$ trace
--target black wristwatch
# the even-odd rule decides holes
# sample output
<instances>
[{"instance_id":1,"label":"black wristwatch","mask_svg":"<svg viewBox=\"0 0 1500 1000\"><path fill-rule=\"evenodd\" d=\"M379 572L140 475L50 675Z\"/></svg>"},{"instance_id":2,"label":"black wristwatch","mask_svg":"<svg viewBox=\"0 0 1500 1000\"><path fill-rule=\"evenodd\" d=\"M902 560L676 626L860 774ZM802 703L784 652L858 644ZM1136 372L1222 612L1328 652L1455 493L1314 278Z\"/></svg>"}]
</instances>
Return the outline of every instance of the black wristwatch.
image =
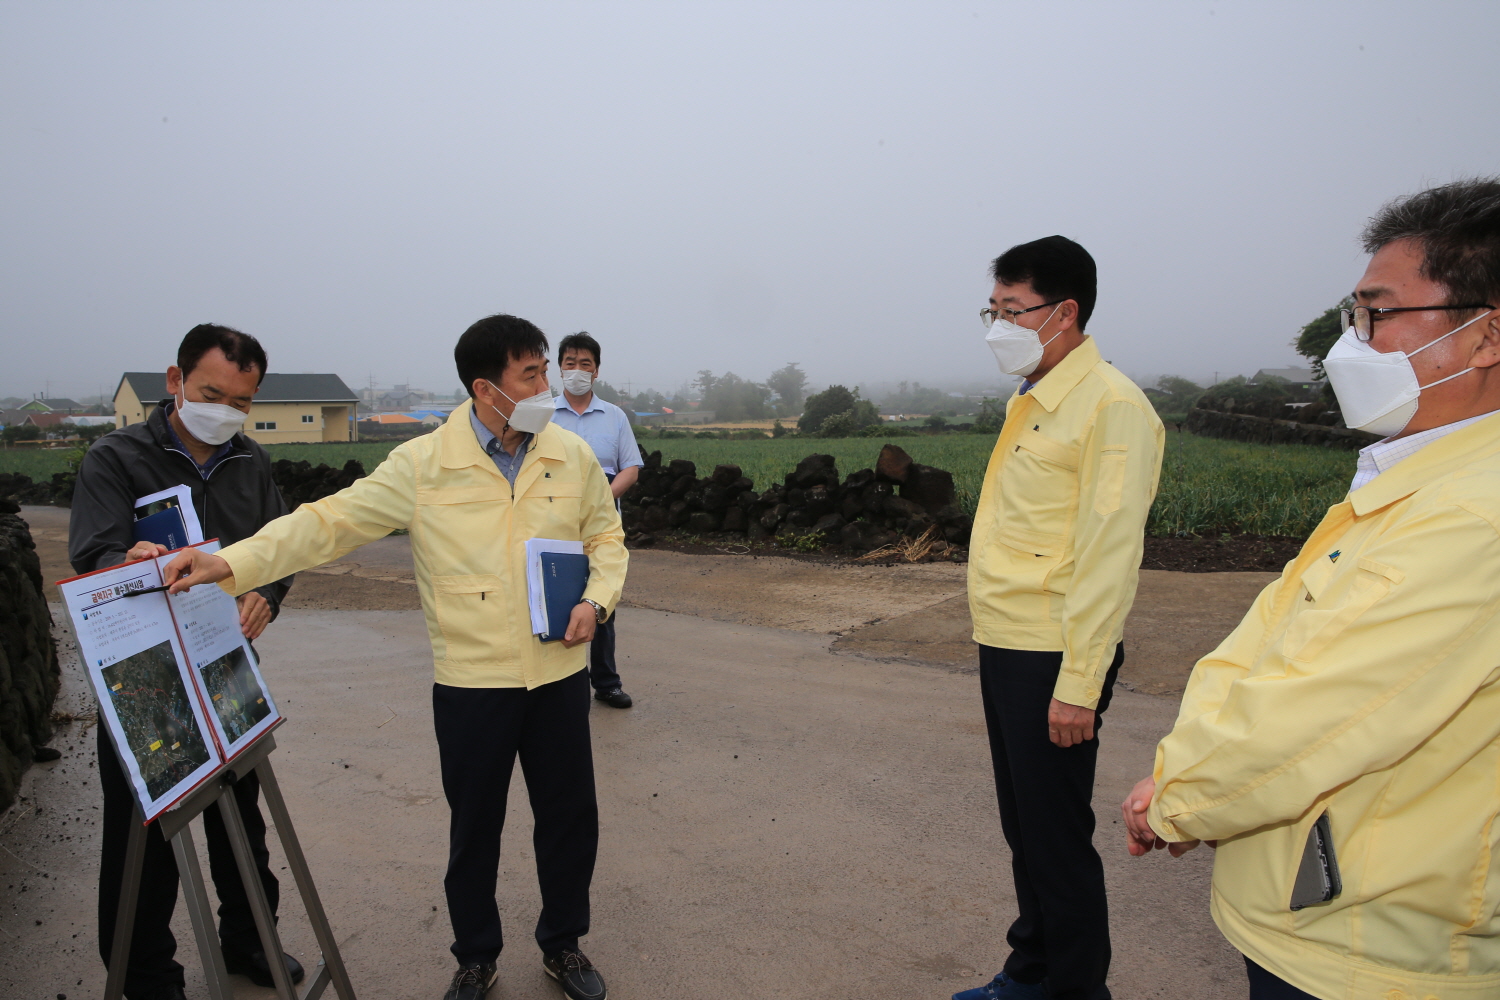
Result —
<instances>
[{"instance_id":1,"label":"black wristwatch","mask_svg":"<svg viewBox=\"0 0 1500 1000\"><path fill-rule=\"evenodd\" d=\"M595 609L596 619L596 624L602 625L607 620L608 615L604 607L597 602L585 597L582 602L588 604Z\"/></svg>"}]
</instances>

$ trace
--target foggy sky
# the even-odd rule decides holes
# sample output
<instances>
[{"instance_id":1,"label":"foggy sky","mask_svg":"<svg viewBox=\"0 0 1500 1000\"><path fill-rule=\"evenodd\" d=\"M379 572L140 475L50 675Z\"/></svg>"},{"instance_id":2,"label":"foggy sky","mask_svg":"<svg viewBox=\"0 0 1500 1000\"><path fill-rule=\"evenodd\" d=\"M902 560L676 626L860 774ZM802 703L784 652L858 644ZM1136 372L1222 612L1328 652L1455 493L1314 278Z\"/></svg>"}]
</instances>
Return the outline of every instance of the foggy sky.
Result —
<instances>
[{"instance_id":1,"label":"foggy sky","mask_svg":"<svg viewBox=\"0 0 1500 1000\"><path fill-rule=\"evenodd\" d=\"M604 379L670 391L702 367L755 379L795 359L817 385L916 378L931 383L1001 382L976 315L988 295L987 262L1010 245L1058 232L1082 242L1100 263L1100 302L1088 332L1126 373L1221 376L1298 362L1288 343L1301 325L1342 297L1364 268L1355 240L1363 221L1388 198L1466 175L1500 172L1500 4L1425 3L896 4L0 4L0 395L112 393L122 370L164 370L185 330L205 320L237 326L265 342L274 372L335 371L356 389L368 379L453 391L452 343L471 321L497 311L529 317L553 338L584 328L602 340Z\"/></svg>"}]
</instances>

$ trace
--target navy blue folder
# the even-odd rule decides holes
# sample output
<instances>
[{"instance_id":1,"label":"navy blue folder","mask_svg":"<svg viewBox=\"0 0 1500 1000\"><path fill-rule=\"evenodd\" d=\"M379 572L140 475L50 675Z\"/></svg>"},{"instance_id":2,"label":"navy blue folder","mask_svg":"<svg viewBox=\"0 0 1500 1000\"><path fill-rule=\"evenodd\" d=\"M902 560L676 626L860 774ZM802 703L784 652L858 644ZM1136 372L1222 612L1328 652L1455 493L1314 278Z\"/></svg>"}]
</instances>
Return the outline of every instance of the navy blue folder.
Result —
<instances>
[{"instance_id":1,"label":"navy blue folder","mask_svg":"<svg viewBox=\"0 0 1500 1000\"><path fill-rule=\"evenodd\" d=\"M573 610L582 600L589 572L588 556L583 554L544 552L540 557L542 572L542 589L547 629L538 636L542 643L564 639Z\"/></svg>"},{"instance_id":2,"label":"navy blue folder","mask_svg":"<svg viewBox=\"0 0 1500 1000\"><path fill-rule=\"evenodd\" d=\"M169 550L175 550L190 545L184 520L180 509L172 506L134 522L134 540L153 542L164 546Z\"/></svg>"}]
</instances>

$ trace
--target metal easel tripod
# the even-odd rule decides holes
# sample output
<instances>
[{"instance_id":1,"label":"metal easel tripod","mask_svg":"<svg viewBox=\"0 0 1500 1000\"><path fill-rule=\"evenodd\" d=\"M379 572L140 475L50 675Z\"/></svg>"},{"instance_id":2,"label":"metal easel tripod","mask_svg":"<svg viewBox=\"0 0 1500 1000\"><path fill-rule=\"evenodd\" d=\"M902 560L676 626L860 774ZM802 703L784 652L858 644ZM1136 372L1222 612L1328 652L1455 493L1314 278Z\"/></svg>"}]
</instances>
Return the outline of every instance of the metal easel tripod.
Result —
<instances>
[{"instance_id":1,"label":"metal easel tripod","mask_svg":"<svg viewBox=\"0 0 1500 1000\"><path fill-rule=\"evenodd\" d=\"M192 820L213 806L219 808L280 1000L317 1000L331 983L340 1000L357 1000L307 865L268 756L276 747L272 729L266 732L171 809L156 818L163 836L170 840L203 966L210 1000L233 1000L207 889L189 825ZM268 900L254 864L250 846L232 789L236 780L253 772L258 776L263 794L322 955L299 998L280 958L283 951ZM141 808L137 805L128 843L104 1000L121 1000L128 961L148 831Z\"/></svg>"}]
</instances>

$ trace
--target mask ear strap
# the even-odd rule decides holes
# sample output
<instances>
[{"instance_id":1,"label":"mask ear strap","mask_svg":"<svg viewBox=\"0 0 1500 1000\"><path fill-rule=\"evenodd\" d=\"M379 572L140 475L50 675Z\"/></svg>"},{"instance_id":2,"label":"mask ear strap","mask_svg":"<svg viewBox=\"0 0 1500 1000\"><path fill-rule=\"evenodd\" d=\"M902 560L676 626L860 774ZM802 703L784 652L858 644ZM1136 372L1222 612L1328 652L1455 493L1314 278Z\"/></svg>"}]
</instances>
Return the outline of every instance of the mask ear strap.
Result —
<instances>
[{"instance_id":1,"label":"mask ear strap","mask_svg":"<svg viewBox=\"0 0 1500 1000\"><path fill-rule=\"evenodd\" d=\"M1038 331L1046 325L1055 315L1060 308L1062 303L1058 303L1051 312L1038 329ZM1047 346L1063 332L1060 328L1053 336L1046 341L1042 343L1043 349Z\"/></svg>"},{"instance_id":2,"label":"mask ear strap","mask_svg":"<svg viewBox=\"0 0 1500 1000\"><path fill-rule=\"evenodd\" d=\"M1444 383L1476 369L1472 368L1468 368L1449 376L1448 376L1424 386L1419 386L1419 392Z\"/></svg>"}]
</instances>

